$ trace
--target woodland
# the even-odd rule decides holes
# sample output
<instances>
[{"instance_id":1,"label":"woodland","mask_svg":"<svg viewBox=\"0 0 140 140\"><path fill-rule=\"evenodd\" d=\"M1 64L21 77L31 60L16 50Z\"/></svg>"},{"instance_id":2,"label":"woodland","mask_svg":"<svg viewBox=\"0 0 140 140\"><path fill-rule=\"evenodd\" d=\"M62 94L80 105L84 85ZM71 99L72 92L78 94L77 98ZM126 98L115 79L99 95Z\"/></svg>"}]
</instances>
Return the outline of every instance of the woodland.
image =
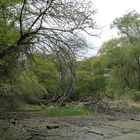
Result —
<instances>
[{"instance_id":1,"label":"woodland","mask_svg":"<svg viewBox=\"0 0 140 140\"><path fill-rule=\"evenodd\" d=\"M46 104L50 102L54 102L61 106L66 101L78 101L88 97L95 98L101 98L106 96L110 98L118 98L123 95L129 96L135 100L139 100L140 96L140 56L139 52L140 20L140 14L134 11L128 13L122 17L118 18L111 24L111 28L117 28L121 36L104 43L100 49L97 56L92 56L86 59L79 59L84 55L85 51L88 47L87 43L82 34L84 32L93 36L97 36L94 32L98 27L93 19L96 12L90 5L90 3L65 1L53 0L48 1L44 0L40 1L36 0L8 0L1 0L0 5L0 24L1 26L0 33L0 92L1 100L11 100L12 105L12 100L19 98L26 102L41 102Z\"/></svg>"},{"instance_id":2,"label":"woodland","mask_svg":"<svg viewBox=\"0 0 140 140\"><path fill-rule=\"evenodd\" d=\"M81 103L94 112L106 112L111 110L106 101L125 100L131 100L135 102L140 102L140 14L135 11L129 12L113 21L109 28L117 28L119 36L117 38L111 39L103 43L99 50L97 55L84 58L84 56L89 47L86 39L83 35L93 36L93 40L100 35L96 34L96 30L101 30L94 19L94 15L98 14L92 5L90 1L80 0L71 1L73 0L0 0L0 110L1 118L9 117L5 113L11 114L14 112L24 111L25 108L31 108L35 107L44 110L49 107L54 108L63 108L72 104L79 104ZM59 115L58 111L55 116ZM140 107L136 109L140 111Z\"/></svg>"}]
</instances>

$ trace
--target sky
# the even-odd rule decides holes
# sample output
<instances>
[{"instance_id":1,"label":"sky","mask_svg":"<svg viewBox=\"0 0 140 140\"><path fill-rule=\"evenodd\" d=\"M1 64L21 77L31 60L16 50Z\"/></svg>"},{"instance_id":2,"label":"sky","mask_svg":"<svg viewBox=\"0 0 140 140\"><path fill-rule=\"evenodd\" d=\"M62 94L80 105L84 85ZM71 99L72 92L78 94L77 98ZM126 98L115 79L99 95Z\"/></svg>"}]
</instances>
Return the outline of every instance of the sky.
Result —
<instances>
[{"instance_id":1,"label":"sky","mask_svg":"<svg viewBox=\"0 0 140 140\"><path fill-rule=\"evenodd\" d=\"M125 14L133 10L138 11L136 12L140 13L140 0L91 0L93 3L93 7L97 10L97 14L94 17L94 18L96 22L99 27L102 27L101 32L102 32L98 39L97 37L90 37L88 38L92 48L89 53L90 55L94 55L97 54L98 49L100 48L103 43L112 38L118 37L117 36L117 30L115 29L110 29L110 25L113 21L115 19L119 17L121 17Z\"/></svg>"}]
</instances>

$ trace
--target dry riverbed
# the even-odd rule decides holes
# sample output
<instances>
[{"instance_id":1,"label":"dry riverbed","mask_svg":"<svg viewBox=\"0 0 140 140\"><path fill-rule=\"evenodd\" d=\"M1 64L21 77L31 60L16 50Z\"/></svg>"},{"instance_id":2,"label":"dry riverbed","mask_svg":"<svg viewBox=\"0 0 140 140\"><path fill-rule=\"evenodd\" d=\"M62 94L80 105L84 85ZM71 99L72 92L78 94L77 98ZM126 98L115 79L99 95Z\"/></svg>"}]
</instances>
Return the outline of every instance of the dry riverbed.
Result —
<instances>
[{"instance_id":1,"label":"dry riverbed","mask_svg":"<svg viewBox=\"0 0 140 140\"><path fill-rule=\"evenodd\" d=\"M12 139L15 140L140 140L140 114L122 113L115 113L112 115L98 114L100 115L87 116L61 117L57 118L51 117L52 118L41 117L35 114L34 112L34 115L26 114L27 115L22 115L22 120L21 118L17 116L9 121L5 129L9 129L11 132L11 134L15 134L16 137Z\"/></svg>"}]
</instances>

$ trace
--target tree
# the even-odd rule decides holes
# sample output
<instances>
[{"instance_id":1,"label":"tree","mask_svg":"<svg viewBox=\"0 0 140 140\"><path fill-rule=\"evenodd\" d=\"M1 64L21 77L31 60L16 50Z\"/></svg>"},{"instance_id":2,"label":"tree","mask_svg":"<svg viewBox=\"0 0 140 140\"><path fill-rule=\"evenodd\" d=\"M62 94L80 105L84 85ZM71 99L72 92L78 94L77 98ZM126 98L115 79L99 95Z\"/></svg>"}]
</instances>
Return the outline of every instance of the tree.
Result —
<instances>
[{"instance_id":1,"label":"tree","mask_svg":"<svg viewBox=\"0 0 140 140\"><path fill-rule=\"evenodd\" d=\"M40 1L34 0L24 0L24 1L14 5L14 8L10 5L9 5L3 10L7 10L6 8L11 9L6 13L6 17L4 16L3 15L2 20L5 20L7 26L12 26L11 29L15 28L18 34L14 41L14 39L13 38L11 43L7 43L3 44L8 46L7 47L0 51L0 56L1 58L12 52L17 50L19 51L23 51L30 50L30 48L34 48L39 47L37 48L44 49L48 52L53 51L57 52L59 50L57 49L64 51L63 48L66 47L71 52L72 52L72 48L70 48L70 44L66 41L72 36L77 37L77 32L81 31L85 31L86 33L86 29L92 28L92 30L95 26L95 24L92 18L93 14L95 14L95 11L90 7L89 3L85 3L76 1L72 2L72 1L50 0L44 0ZM18 15L11 19L12 18L9 19L8 15L10 14L14 15L14 14ZM3 4L1 1L1 6L2 8ZM29 45L25 47L22 47L26 45ZM3 37L6 38L6 35ZM15 32L11 32L14 33L15 35Z\"/></svg>"},{"instance_id":2,"label":"tree","mask_svg":"<svg viewBox=\"0 0 140 140\"><path fill-rule=\"evenodd\" d=\"M122 36L126 36L124 37L128 40L126 44L125 42L125 47L126 45L128 49L127 53L128 52L129 57L128 59L132 58L131 59L131 65L132 63L131 67L133 67L133 69L137 74L138 86L139 84L138 89L140 89L140 62L139 64L140 52L139 54L140 46L139 48L140 42L139 38L140 36L140 14L136 13L138 12L132 11L120 18L117 18L113 23L113 27L117 27L119 30Z\"/></svg>"},{"instance_id":3,"label":"tree","mask_svg":"<svg viewBox=\"0 0 140 140\"><path fill-rule=\"evenodd\" d=\"M35 51L39 51L44 52L47 54L53 53L67 64L71 73L71 77L74 77L74 73L75 67L74 69L75 52L78 48L82 47L84 43L79 36L79 32L85 32L89 34L88 31L90 29L94 29L96 25L93 19L93 15L95 14L95 10L91 6L90 2L81 1L77 1L49 0L40 0L42 1L34 0L7 0L9 1L3 0L5 1L0 1L0 23L1 27L0 34L0 52L1 70L6 72L10 63L21 64L22 61L28 57ZM65 94L69 95L72 91L73 87L74 78L71 78L70 87L69 85L68 90ZM71 43L75 40L75 44ZM13 59L9 59L10 55ZM77 42L81 42L80 44Z\"/></svg>"},{"instance_id":4,"label":"tree","mask_svg":"<svg viewBox=\"0 0 140 140\"><path fill-rule=\"evenodd\" d=\"M140 14L135 11L132 11L126 14L122 17L115 19L112 25L111 26L112 28L115 27L118 29L121 35L127 37L131 43L134 43L136 40L137 44L140 40L139 41L140 33Z\"/></svg>"},{"instance_id":5,"label":"tree","mask_svg":"<svg viewBox=\"0 0 140 140\"><path fill-rule=\"evenodd\" d=\"M103 60L104 60L102 56L97 56L78 62L78 64L76 72L76 80L75 95L79 96L79 98L88 97L90 96L94 98L93 99L97 97L98 98L99 96L99 99L104 91L105 91L106 81L105 73L103 65Z\"/></svg>"},{"instance_id":6,"label":"tree","mask_svg":"<svg viewBox=\"0 0 140 140\"><path fill-rule=\"evenodd\" d=\"M99 54L104 56L103 64L107 78L106 93L109 93L110 91L112 98L114 95L112 94L117 93L117 95L118 95L122 93L124 94L125 91L136 89L138 90L139 88L139 65L136 60L136 55L137 57L139 53L138 49L139 50L137 45L132 45L127 38L117 38L115 42L115 39L109 41L103 45L103 48L101 48L101 52L103 52Z\"/></svg>"}]
</instances>

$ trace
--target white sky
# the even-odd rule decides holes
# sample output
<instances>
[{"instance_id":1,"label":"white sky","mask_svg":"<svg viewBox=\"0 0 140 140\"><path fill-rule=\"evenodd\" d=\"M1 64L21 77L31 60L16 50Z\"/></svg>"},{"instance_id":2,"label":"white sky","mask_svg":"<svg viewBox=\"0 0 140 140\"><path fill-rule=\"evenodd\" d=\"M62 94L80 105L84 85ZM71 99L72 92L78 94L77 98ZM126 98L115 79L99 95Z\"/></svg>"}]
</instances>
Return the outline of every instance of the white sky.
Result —
<instances>
[{"instance_id":1,"label":"white sky","mask_svg":"<svg viewBox=\"0 0 140 140\"><path fill-rule=\"evenodd\" d=\"M114 19L115 19L122 16L128 12L134 10L140 13L140 0L90 0L93 1L93 6L96 10L97 8L97 13L94 19L96 19L95 20L99 26L103 27L102 31L102 35L101 33L100 38L89 38L90 42L94 43L93 44L92 47L93 47L94 51L90 51L90 54L96 54L96 53L98 49L102 44L104 42L108 40L117 36L116 30L112 30L110 29L110 25Z\"/></svg>"}]
</instances>

